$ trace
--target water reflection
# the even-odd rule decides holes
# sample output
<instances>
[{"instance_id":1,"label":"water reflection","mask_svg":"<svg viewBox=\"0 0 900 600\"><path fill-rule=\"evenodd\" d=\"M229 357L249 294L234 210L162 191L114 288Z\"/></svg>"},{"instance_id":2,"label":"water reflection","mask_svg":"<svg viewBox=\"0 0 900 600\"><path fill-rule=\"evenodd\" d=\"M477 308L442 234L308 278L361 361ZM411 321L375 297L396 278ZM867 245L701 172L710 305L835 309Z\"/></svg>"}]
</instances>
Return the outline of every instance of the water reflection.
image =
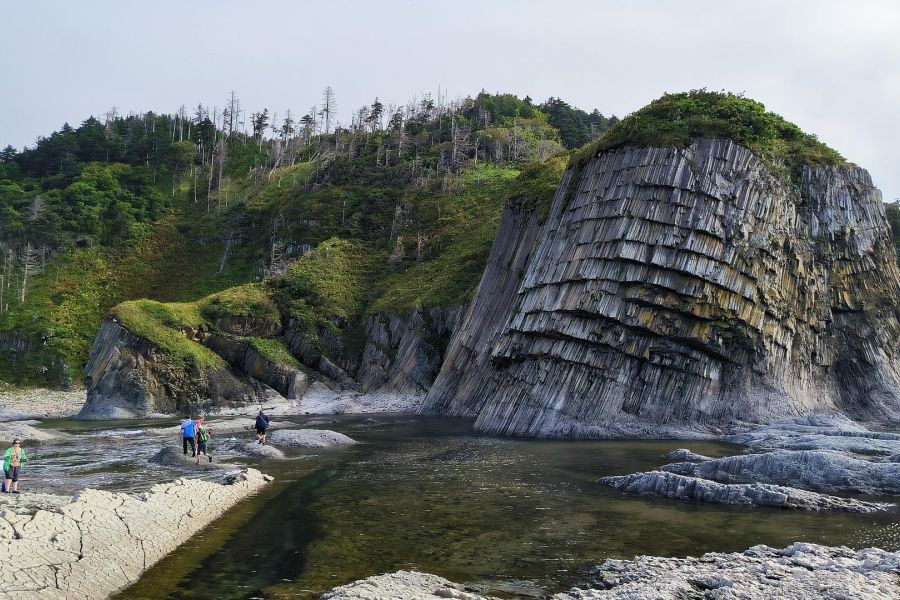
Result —
<instances>
[{"instance_id":1,"label":"water reflection","mask_svg":"<svg viewBox=\"0 0 900 600\"><path fill-rule=\"evenodd\" d=\"M315 598L329 588L376 573L410 567L436 573L457 581L484 585L494 595L531 596L564 589L583 580L587 569L605 558L630 558L637 554L696 555L711 551L738 551L760 543L781 547L795 541L900 548L898 514L860 515L738 508L629 497L596 483L600 476L645 470L660 464L662 454L685 445L702 454L720 457L736 450L723 444L661 441L619 442L569 442L513 440L472 436L467 421L402 419L387 423L370 419L363 421L347 419L326 425L365 443L348 450L322 452L301 461L268 462L263 468L277 478L263 496L250 500L198 536L196 542L172 554L120 597L125 598L252 598Z\"/></svg>"}]
</instances>

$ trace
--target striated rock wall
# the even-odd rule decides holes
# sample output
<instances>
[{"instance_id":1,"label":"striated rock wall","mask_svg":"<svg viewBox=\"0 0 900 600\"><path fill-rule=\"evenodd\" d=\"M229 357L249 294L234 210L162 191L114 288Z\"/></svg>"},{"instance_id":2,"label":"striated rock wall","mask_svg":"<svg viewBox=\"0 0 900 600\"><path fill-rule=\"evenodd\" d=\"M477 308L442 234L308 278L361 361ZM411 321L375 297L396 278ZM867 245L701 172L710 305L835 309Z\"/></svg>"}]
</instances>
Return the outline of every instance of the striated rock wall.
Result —
<instances>
[{"instance_id":1,"label":"striated rock wall","mask_svg":"<svg viewBox=\"0 0 900 600\"><path fill-rule=\"evenodd\" d=\"M796 543L786 548L778 549L760 545L739 553L707 553L699 557L678 558L639 556L632 560L608 560L591 570L589 585L553 595L551 600L723 599L762 600L775 599L810 600L856 598L875 600L894 600L900 585L900 552L889 552L875 548L861 550L804 543ZM393 573L373 576L337 588L322 596L322 600L378 600L386 598L402 598L406 600L433 600L439 598L457 598L463 600L491 600L476 591L431 574L412 571L398 571Z\"/></svg>"},{"instance_id":2,"label":"striated rock wall","mask_svg":"<svg viewBox=\"0 0 900 600\"><path fill-rule=\"evenodd\" d=\"M424 312L415 311L405 319L391 313L380 313L367 316L364 327L366 340L360 367L356 377L363 391L371 391L384 387L394 391L425 396L434 381L442 364L448 341L462 320L465 306L448 308L431 308Z\"/></svg>"},{"instance_id":3,"label":"striated rock wall","mask_svg":"<svg viewBox=\"0 0 900 600\"><path fill-rule=\"evenodd\" d=\"M212 333L203 335L201 340L204 345L223 358L233 369L269 386L286 398L291 399L300 398L309 386L309 378L304 372L294 366L275 362L267 359L244 341L225 335Z\"/></svg>"},{"instance_id":4,"label":"striated rock wall","mask_svg":"<svg viewBox=\"0 0 900 600\"><path fill-rule=\"evenodd\" d=\"M137 496L89 489L80 491L72 501L55 510L40 510L28 516L7 511L0 513L0 598L90 600L107 597L136 581L142 573L238 502L262 488L271 478L253 469L227 476L223 484L205 481L178 479L174 483L158 484L145 493Z\"/></svg>"},{"instance_id":5,"label":"striated rock wall","mask_svg":"<svg viewBox=\"0 0 900 600\"><path fill-rule=\"evenodd\" d=\"M87 419L139 418L160 414L175 414L199 407L208 402L227 404L239 401L251 401L258 398L257 391L238 379L226 369L188 367L182 364L175 364L169 356L152 343L131 333L113 320L107 319L102 324L85 367L85 383L87 390L87 399L78 416Z\"/></svg>"},{"instance_id":6,"label":"striated rock wall","mask_svg":"<svg viewBox=\"0 0 900 600\"><path fill-rule=\"evenodd\" d=\"M507 280L496 279L496 297L491 298L498 269L487 269L477 296L447 357L467 355L481 381L468 380L446 364L426 404L425 411L476 416L478 430L509 435L595 437L631 435L669 435L681 426L705 433L733 420L767 422L823 410L840 411L859 419L887 421L900 419L897 300L900 282L880 195L865 170L833 167L804 168L799 190L776 177L766 164L745 148L726 140L701 140L686 149L628 148L607 152L566 174L512 301L506 301ZM499 236L490 264L512 264L520 246ZM477 328L483 311L492 311L504 324L498 334Z\"/></svg>"},{"instance_id":7,"label":"striated rock wall","mask_svg":"<svg viewBox=\"0 0 900 600\"><path fill-rule=\"evenodd\" d=\"M492 365L490 349L504 328L540 230L540 224L535 213L516 207L506 207L502 215L499 228L483 275L475 295L468 307L448 348L439 372L428 392L422 411L457 416L476 417L490 394ZM560 187L564 187L569 178L568 174Z\"/></svg>"}]
</instances>

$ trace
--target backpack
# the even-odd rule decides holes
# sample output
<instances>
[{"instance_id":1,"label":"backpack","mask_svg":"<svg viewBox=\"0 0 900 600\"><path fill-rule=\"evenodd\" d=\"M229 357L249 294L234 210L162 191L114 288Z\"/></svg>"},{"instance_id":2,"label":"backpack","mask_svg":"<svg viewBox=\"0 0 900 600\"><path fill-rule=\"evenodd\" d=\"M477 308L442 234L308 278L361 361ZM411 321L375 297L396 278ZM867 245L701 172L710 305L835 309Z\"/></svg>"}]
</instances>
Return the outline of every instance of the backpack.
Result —
<instances>
[{"instance_id":1,"label":"backpack","mask_svg":"<svg viewBox=\"0 0 900 600\"><path fill-rule=\"evenodd\" d=\"M209 437L209 432L207 428L206 427L202 427L198 430L198 434L200 441L207 442L210 436Z\"/></svg>"}]
</instances>

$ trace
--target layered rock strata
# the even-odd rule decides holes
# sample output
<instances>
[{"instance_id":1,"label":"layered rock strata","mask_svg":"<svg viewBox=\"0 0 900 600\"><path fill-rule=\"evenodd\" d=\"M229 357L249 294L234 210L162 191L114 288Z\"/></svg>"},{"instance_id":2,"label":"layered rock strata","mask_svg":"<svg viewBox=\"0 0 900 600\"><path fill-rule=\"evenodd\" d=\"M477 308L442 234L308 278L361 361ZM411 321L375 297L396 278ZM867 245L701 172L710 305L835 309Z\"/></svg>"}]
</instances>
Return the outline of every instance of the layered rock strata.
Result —
<instances>
[{"instance_id":1,"label":"layered rock strata","mask_svg":"<svg viewBox=\"0 0 900 600\"><path fill-rule=\"evenodd\" d=\"M163 414L178 414L210 404L221 405L255 401L261 398L259 392L224 368L198 367L177 363L153 343L130 332L112 319L103 322L85 367L85 382L87 389L87 399L78 416L87 419L139 418Z\"/></svg>"},{"instance_id":2,"label":"layered rock strata","mask_svg":"<svg viewBox=\"0 0 900 600\"><path fill-rule=\"evenodd\" d=\"M805 489L843 493L858 493L874 495L892 494L900 496L900 463L860 460L835 451L805 451L779 451L757 454L740 455L692 462L680 462L663 465L660 470L727 484L761 483L790 486Z\"/></svg>"},{"instance_id":3,"label":"layered rock strata","mask_svg":"<svg viewBox=\"0 0 900 600\"><path fill-rule=\"evenodd\" d=\"M900 329L896 305L900 280L880 194L864 169L834 167L803 168L798 188L786 183L749 150L728 140L701 140L686 148L626 148L608 151L570 169L559 188L548 219L530 248L530 227L507 222L508 237L499 235L480 289L449 350L447 361L425 404L425 412L476 416L478 430L509 435L591 437L720 433L719 427L732 421L767 422L827 409L865 420L896 421L900 416ZM503 274L525 254L530 254L514 296ZM504 322L498 330L482 327L488 313L492 323ZM473 364L470 377L459 366Z\"/></svg>"},{"instance_id":4,"label":"layered rock strata","mask_svg":"<svg viewBox=\"0 0 900 600\"><path fill-rule=\"evenodd\" d=\"M172 483L154 485L148 492L136 496L88 489L80 492L67 504L55 510L38 510L34 514L22 515L7 511L0 513L0 598L19 599L42 599L91 600L108 596L136 581L143 572L239 501L261 489L271 478L252 468L227 476L223 483L179 479Z\"/></svg>"},{"instance_id":5,"label":"layered rock strata","mask_svg":"<svg viewBox=\"0 0 900 600\"><path fill-rule=\"evenodd\" d=\"M874 460L890 460L891 456L900 453L900 433L883 431L871 431L842 415L834 414L817 414L778 422L762 427L755 428L726 437L725 441L749 446L755 450L771 450L775 449L796 450L834 450Z\"/></svg>"},{"instance_id":6,"label":"layered rock strata","mask_svg":"<svg viewBox=\"0 0 900 600\"><path fill-rule=\"evenodd\" d=\"M742 484L720 483L699 477L682 475L664 471L650 471L621 476L605 477L600 480L604 484L627 493L643 496L651 496L682 500L690 500L708 503L747 506L761 506L794 510L833 510L866 513L889 509L893 504L868 502L817 493L791 487L759 483Z\"/></svg>"}]
</instances>

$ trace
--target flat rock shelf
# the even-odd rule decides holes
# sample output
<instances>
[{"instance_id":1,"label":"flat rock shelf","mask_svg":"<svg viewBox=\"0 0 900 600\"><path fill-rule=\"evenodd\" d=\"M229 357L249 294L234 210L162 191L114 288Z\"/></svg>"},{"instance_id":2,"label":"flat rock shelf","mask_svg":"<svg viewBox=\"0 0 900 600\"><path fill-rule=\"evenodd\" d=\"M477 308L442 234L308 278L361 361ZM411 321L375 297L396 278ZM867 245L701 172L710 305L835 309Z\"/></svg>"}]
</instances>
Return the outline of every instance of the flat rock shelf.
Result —
<instances>
[{"instance_id":1,"label":"flat rock shelf","mask_svg":"<svg viewBox=\"0 0 900 600\"><path fill-rule=\"evenodd\" d=\"M90 600L109 596L137 580L143 572L238 502L265 486L272 478L254 469L244 469L226 474L220 483L198 480L178 479L173 482L155 485L147 492L137 495L86 489L76 494L69 503L60 506L45 502L33 513L20 514L12 509L0 513L0 598L13 600L40 599Z\"/></svg>"}]
</instances>

